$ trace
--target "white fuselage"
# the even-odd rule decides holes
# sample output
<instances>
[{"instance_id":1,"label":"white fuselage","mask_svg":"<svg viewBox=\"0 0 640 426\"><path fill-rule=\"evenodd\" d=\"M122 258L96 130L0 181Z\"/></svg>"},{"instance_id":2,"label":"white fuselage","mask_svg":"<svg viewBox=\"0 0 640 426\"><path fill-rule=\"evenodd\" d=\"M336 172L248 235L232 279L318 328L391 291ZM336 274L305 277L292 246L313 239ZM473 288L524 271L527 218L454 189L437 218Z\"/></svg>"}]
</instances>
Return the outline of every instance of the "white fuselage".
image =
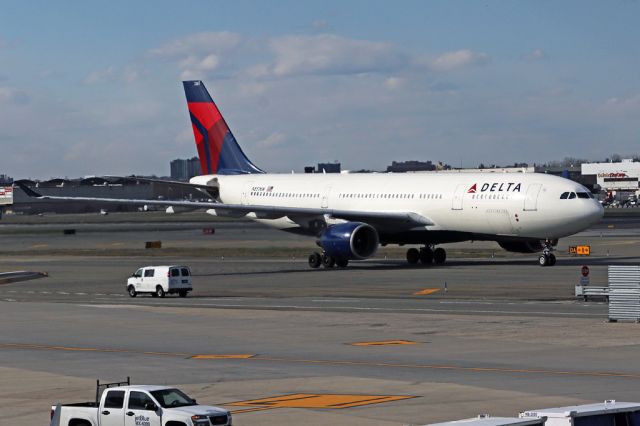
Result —
<instances>
[{"instance_id":1,"label":"white fuselage","mask_svg":"<svg viewBox=\"0 0 640 426\"><path fill-rule=\"evenodd\" d=\"M572 181L551 175L532 173L478 173L433 172L429 173L386 174L264 174L199 176L191 179L192 183L218 186L221 203L251 205L389 212L399 211L417 213L434 224L412 228L409 232L441 231L482 236L486 239L516 238L529 239L555 239L574 234L599 221L603 214L602 206L593 198L560 199L563 193L590 193L587 189ZM254 219L281 229L304 233L299 218L260 219L251 214ZM384 233L393 234L393 229L386 229Z\"/></svg>"}]
</instances>

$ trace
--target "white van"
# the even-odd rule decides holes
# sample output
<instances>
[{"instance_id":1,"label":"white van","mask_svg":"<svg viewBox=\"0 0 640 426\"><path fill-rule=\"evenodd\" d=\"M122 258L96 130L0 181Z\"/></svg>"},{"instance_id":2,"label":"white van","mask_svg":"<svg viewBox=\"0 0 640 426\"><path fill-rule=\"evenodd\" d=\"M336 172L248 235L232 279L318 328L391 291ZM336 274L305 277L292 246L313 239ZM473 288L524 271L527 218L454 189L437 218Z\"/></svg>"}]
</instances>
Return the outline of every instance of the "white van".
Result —
<instances>
[{"instance_id":1,"label":"white van","mask_svg":"<svg viewBox=\"0 0 640 426\"><path fill-rule=\"evenodd\" d=\"M138 269L127 281L127 291L130 296L134 297L139 293L149 293L156 297L164 297L167 293L171 294L176 293L181 297L186 297L187 293L192 291L191 271L187 266L176 265L172 266L148 266Z\"/></svg>"}]
</instances>

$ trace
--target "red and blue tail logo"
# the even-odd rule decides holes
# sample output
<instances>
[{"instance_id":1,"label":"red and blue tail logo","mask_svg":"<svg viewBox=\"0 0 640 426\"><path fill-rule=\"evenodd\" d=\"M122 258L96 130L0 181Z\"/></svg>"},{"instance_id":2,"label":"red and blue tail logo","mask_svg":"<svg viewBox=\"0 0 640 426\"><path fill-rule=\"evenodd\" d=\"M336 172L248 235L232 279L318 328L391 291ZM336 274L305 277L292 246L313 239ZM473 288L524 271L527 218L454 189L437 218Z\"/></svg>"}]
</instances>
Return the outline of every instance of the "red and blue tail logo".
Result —
<instances>
[{"instance_id":1,"label":"red and blue tail logo","mask_svg":"<svg viewBox=\"0 0 640 426\"><path fill-rule=\"evenodd\" d=\"M203 174L234 174L265 173L249 160L240 147L225 121L204 85L201 81L184 81L183 83L202 171Z\"/></svg>"}]
</instances>

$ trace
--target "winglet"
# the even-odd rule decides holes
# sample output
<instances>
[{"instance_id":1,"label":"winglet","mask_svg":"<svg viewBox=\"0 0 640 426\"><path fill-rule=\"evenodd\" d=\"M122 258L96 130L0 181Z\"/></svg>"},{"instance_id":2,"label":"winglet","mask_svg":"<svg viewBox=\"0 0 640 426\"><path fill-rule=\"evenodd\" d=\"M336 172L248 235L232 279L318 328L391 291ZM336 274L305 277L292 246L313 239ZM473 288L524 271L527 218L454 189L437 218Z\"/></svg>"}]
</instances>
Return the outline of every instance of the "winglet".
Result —
<instances>
[{"instance_id":1,"label":"winglet","mask_svg":"<svg viewBox=\"0 0 640 426\"><path fill-rule=\"evenodd\" d=\"M39 193L33 190L23 183L21 182L15 182L16 185L28 196L34 198L43 198L43 196Z\"/></svg>"}]
</instances>

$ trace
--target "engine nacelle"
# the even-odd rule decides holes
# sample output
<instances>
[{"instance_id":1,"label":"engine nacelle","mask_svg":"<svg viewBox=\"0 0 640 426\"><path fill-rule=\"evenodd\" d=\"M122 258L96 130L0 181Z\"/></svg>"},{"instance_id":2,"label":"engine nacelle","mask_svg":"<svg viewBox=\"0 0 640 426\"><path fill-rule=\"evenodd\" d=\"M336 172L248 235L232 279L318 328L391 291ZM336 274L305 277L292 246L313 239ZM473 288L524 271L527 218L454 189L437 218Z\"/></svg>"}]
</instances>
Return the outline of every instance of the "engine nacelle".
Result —
<instances>
[{"instance_id":1,"label":"engine nacelle","mask_svg":"<svg viewBox=\"0 0 640 426\"><path fill-rule=\"evenodd\" d=\"M356 259L361 260L372 256L376 253L379 243L379 238L376 229L366 223L356 222L348 222L340 224L332 225L326 228L320 236L317 243L322 247L327 255L342 259Z\"/></svg>"},{"instance_id":2,"label":"engine nacelle","mask_svg":"<svg viewBox=\"0 0 640 426\"><path fill-rule=\"evenodd\" d=\"M542 251L544 248L543 242L539 240L527 240L525 241L498 241L498 244L505 250L510 252L525 253L534 253Z\"/></svg>"}]
</instances>

